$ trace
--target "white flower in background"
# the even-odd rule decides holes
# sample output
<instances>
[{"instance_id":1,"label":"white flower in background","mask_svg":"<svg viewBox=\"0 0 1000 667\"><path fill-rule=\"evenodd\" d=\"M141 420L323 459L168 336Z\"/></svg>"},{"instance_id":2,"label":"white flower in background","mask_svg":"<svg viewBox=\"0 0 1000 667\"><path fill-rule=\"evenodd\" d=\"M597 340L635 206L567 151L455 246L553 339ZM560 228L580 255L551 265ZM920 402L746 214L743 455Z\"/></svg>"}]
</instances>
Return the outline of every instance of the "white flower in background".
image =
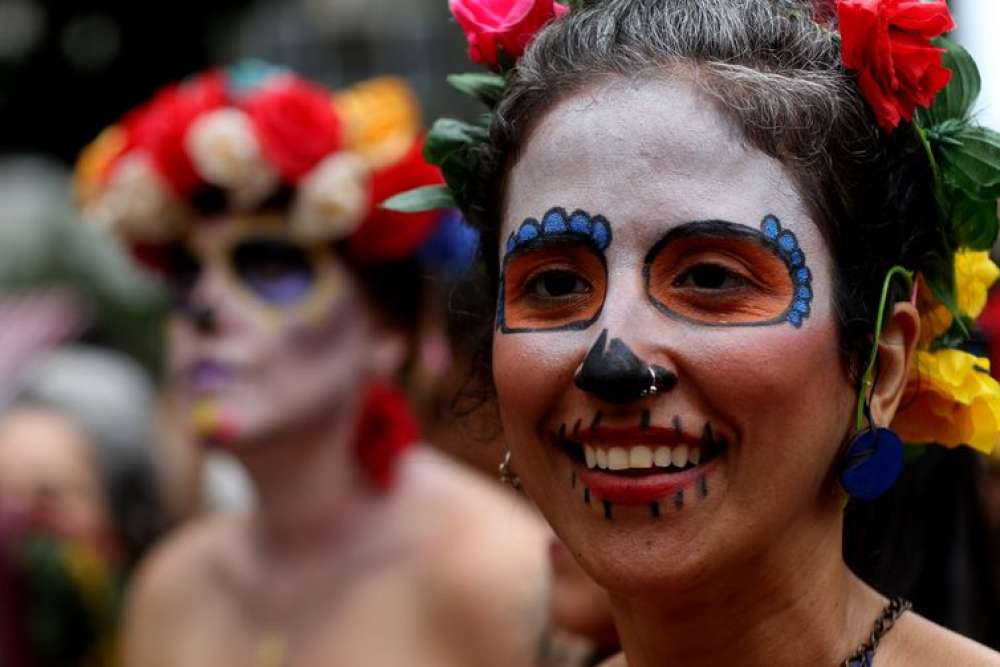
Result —
<instances>
[{"instance_id":1,"label":"white flower in background","mask_svg":"<svg viewBox=\"0 0 1000 667\"><path fill-rule=\"evenodd\" d=\"M210 112L196 120L188 131L185 141L185 147L198 174L207 182L227 190L233 207L238 210L248 210L260 204L276 190L280 182L279 175L265 160L251 120L247 114L235 108L225 108Z\"/></svg>"},{"instance_id":2,"label":"white flower in background","mask_svg":"<svg viewBox=\"0 0 1000 667\"><path fill-rule=\"evenodd\" d=\"M352 234L366 217L370 207L370 182L371 172L365 161L358 155L348 152L340 152L325 158L301 181L292 212L291 230L303 241L311 242L339 240Z\"/></svg>"},{"instance_id":3,"label":"white flower in background","mask_svg":"<svg viewBox=\"0 0 1000 667\"><path fill-rule=\"evenodd\" d=\"M115 167L103 191L84 211L85 217L108 232L125 237L130 240L152 242L164 240L176 235L183 213L181 204L172 196L168 186L145 154L139 151L123 156Z\"/></svg>"}]
</instances>

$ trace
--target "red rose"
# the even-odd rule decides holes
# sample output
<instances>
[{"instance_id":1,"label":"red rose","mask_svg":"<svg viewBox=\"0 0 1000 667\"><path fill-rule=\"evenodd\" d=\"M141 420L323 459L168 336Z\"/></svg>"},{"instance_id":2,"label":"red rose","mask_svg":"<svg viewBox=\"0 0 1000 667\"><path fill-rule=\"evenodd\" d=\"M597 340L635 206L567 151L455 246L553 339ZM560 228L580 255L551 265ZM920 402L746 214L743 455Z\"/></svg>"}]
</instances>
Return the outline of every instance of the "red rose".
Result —
<instances>
[{"instance_id":1,"label":"red rose","mask_svg":"<svg viewBox=\"0 0 1000 667\"><path fill-rule=\"evenodd\" d=\"M185 136L193 121L205 112L221 107L226 101L226 85L220 72L212 71L180 84L167 86L157 93L151 101L132 112L122 120L127 134L127 146L122 155L135 150L141 150L149 156L155 168L170 186L177 197L184 198L199 184L200 179L185 149Z\"/></svg>"},{"instance_id":2,"label":"red rose","mask_svg":"<svg viewBox=\"0 0 1000 667\"><path fill-rule=\"evenodd\" d=\"M265 158L280 173L287 183L294 185L326 156L338 150L341 144L342 127L334 107L331 93L323 88L306 82L292 75L277 77L241 103L253 122Z\"/></svg>"},{"instance_id":3,"label":"red rose","mask_svg":"<svg viewBox=\"0 0 1000 667\"><path fill-rule=\"evenodd\" d=\"M886 133L891 133L904 119L910 121L916 106L929 107L937 93L947 85L952 73L942 65L943 50L932 45L930 40L952 29L955 24L944 1L926 2L919 0L839 0L838 9L844 63L847 68L856 71L860 90L875 113L878 123Z\"/></svg>"},{"instance_id":4,"label":"red rose","mask_svg":"<svg viewBox=\"0 0 1000 667\"><path fill-rule=\"evenodd\" d=\"M470 47L469 54L473 61L496 69L499 65L499 50L511 61L518 59L524 52L528 44L547 23L568 13L569 8L552 0L449 0L450 8L466 36Z\"/></svg>"},{"instance_id":5,"label":"red rose","mask_svg":"<svg viewBox=\"0 0 1000 667\"><path fill-rule=\"evenodd\" d=\"M421 213L402 213L379 208L379 204L397 194L414 188L444 183L440 170L425 161L422 155L423 139L419 138L403 158L396 163L372 174L372 194L373 210L348 242L351 255L360 261L367 262L403 259L413 253L432 234L441 212L433 211Z\"/></svg>"}]
</instances>

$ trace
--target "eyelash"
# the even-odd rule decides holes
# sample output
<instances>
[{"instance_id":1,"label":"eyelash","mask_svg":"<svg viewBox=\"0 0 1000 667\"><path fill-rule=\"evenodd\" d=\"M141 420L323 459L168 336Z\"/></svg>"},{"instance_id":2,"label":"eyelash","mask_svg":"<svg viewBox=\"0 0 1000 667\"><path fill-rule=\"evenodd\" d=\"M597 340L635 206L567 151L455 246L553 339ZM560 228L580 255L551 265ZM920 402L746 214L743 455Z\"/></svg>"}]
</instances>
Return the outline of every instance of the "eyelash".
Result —
<instances>
[{"instance_id":1,"label":"eyelash","mask_svg":"<svg viewBox=\"0 0 1000 667\"><path fill-rule=\"evenodd\" d=\"M753 284L752 280L743 273L737 271L722 263L709 261L702 261L690 265L684 268L672 282L672 287L689 287L701 290L724 291L747 288ZM696 270L712 269L721 272L724 277L724 284L720 287L704 287L696 285L684 285L688 278L692 277ZM725 286L725 281L734 281L736 285Z\"/></svg>"},{"instance_id":2,"label":"eyelash","mask_svg":"<svg viewBox=\"0 0 1000 667\"><path fill-rule=\"evenodd\" d=\"M549 301L557 300L561 301L579 297L584 294L592 293L593 287L587 280L571 269L564 267L548 267L534 272L524 281L524 286L521 291L528 298ZM550 278L555 276L568 277L574 280L574 290L565 295L550 295L540 294L538 289L546 278ZM582 291L576 291L577 284L581 284L586 288Z\"/></svg>"}]
</instances>

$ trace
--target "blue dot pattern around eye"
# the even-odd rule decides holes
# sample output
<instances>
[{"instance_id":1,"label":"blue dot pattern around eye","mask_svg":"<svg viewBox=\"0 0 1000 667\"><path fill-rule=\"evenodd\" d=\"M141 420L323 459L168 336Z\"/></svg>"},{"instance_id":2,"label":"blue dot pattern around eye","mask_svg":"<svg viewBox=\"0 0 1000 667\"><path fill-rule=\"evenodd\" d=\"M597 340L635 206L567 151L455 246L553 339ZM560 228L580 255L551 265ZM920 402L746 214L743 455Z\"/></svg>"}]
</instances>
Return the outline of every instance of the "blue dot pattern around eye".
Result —
<instances>
[{"instance_id":1,"label":"blue dot pattern around eye","mask_svg":"<svg viewBox=\"0 0 1000 667\"><path fill-rule=\"evenodd\" d=\"M533 218L526 219L517 231L511 234L506 243L506 252L510 253L523 247L540 238L569 235L583 237L597 250L603 252L609 247L612 237L610 226L603 216L593 216L579 209L570 215L562 208L553 208L544 215L541 222Z\"/></svg>"},{"instance_id":2,"label":"blue dot pattern around eye","mask_svg":"<svg viewBox=\"0 0 1000 667\"><path fill-rule=\"evenodd\" d=\"M794 298L785 318L788 323L797 328L801 327L804 321L811 312L811 303L813 296L811 271L805 264L805 256L797 241L795 234L789 230L783 230L779 220L774 215L767 215L761 223L761 230L765 238L789 268L790 275L795 286Z\"/></svg>"},{"instance_id":3,"label":"blue dot pattern around eye","mask_svg":"<svg viewBox=\"0 0 1000 667\"><path fill-rule=\"evenodd\" d=\"M556 207L551 209L541 218L541 222L533 218L526 219L517 230L508 237L505 248L507 255L515 251L528 246L535 241L549 237L578 237L598 251L602 253L610 246L612 239L611 224L601 215L592 216L581 209L568 214L564 208ZM504 284L505 276L501 269L496 314L496 326L501 329L505 324Z\"/></svg>"}]
</instances>

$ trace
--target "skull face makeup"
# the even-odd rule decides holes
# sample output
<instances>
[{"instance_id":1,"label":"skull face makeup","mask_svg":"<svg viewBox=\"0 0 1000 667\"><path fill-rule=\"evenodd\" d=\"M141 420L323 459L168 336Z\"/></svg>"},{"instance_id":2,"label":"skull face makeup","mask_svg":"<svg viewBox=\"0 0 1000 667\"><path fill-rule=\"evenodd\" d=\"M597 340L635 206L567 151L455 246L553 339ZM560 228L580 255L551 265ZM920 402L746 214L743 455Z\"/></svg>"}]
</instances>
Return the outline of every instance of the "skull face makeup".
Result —
<instances>
[{"instance_id":1,"label":"skull face makeup","mask_svg":"<svg viewBox=\"0 0 1000 667\"><path fill-rule=\"evenodd\" d=\"M200 438L223 444L254 440L314 415L319 410L336 409L352 400L363 382L368 324L363 297L355 278L325 245L306 246L291 239L280 216L229 217L199 225L184 240L169 247L166 253L166 273L177 292L179 306L169 325L169 366L171 383Z\"/></svg>"},{"instance_id":2,"label":"skull face makeup","mask_svg":"<svg viewBox=\"0 0 1000 667\"><path fill-rule=\"evenodd\" d=\"M500 251L502 273L498 323L493 345L493 370L506 437L524 487L587 570L612 592L707 575L752 545L763 545L829 500L823 482L849 427L854 392L839 355L833 306L830 251L781 163L732 139L736 130L695 87L681 79L649 79L636 84L614 79L562 100L539 121L511 172L500 238L511 238ZM593 234L531 221L552 208L583 211L607 229L606 244L596 245ZM823 411L789 408L822 404Z\"/></svg>"}]
</instances>

